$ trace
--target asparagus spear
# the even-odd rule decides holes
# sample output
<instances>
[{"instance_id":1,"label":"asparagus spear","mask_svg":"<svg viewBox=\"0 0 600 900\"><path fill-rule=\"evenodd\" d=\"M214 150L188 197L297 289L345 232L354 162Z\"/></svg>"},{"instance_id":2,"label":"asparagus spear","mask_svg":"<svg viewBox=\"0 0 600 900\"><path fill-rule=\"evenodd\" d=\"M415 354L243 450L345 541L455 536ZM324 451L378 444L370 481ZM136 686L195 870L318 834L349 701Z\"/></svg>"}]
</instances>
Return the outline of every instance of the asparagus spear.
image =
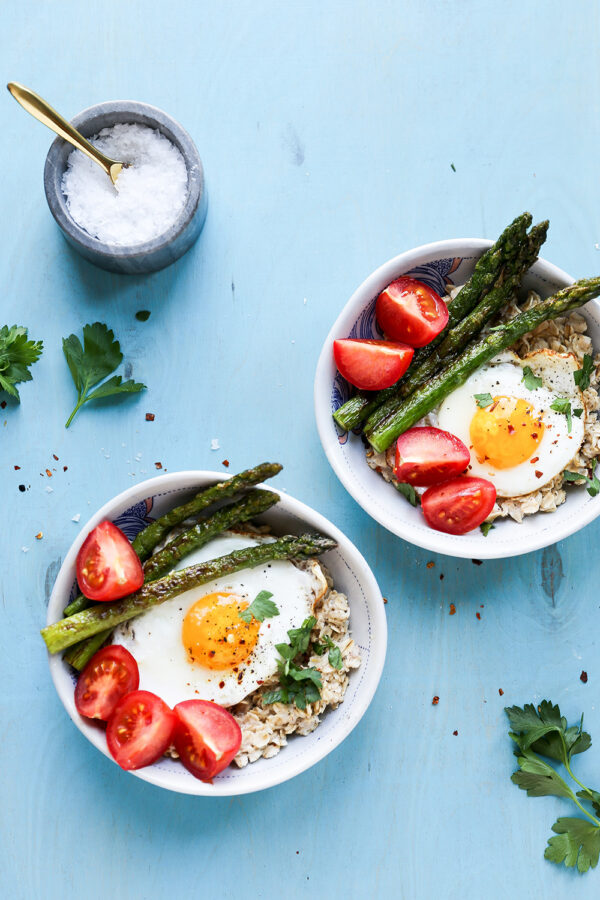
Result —
<instances>
[{"instance_id":1,"label":"asparagus spear","mask_svg":"<svg viewBox=\"0 0 600 900\"><path fill-rule=\"evenodd\" d=\"M149 525L138 534L131 545L143 563L148 558L157 544L167 535L170 530L189 518L195 517L207 507L219 500L229 498L242 489L261 482L277 474L283 467L278 463L264 463L252 469L246 470L227 480L216 484L202 490L189 502L172 510ZM62 610L65 617L72 615L88 607L91 602L82 594L80 594Z\"/></svg>"},{"instance_id":2,"label":"asparagus spear","mask_svg":"<svg viewBox=\"0 0 600 900\"><path fill-rule=\"evenodd\" d=\"M544 321L555 318L581 306L600 294L600 277L584 279L569 286L527 311L521 313L501 327L471 344L462 355L454 359L427 383L407 398L399 400L394 410L366 437L377 452L384 452L395 439L438 405L447 396L466 381L470 374L489 361L499 352L509 347L523 335L533 330Z\"/></svg>"},{"instance_id":3,"label":"asparagus spear","mask_svg":"<svg viewBox=\"0 0 600 900\"><path fill-rule=\"evenodd\" d=\"M183 558L194 550L203 546L213 538L235 524L252 519L279 501L280 496L272 491L251 490L240 502L222 508L170 542L159 552L150 557L144 564L144 583L154 581L166 574ZM110 635L112 629L108 629L90 638L70 647L64 654L64 659L77 670L81 671L94 654ZM93 603L85 598L85 605L73 612L79 612Z\"/></svg>"},{"instance_id":4,"label":"asparagus spear","mask_svg":"<svg viewBox=\"0 0 600 900\"><path fill-rule=\"evenodd\" d=\"M441 344L400 386L395 395L377 407L367 418L364 428L367 433L374 431L380 423L396 408L399 397L407 397L424 383L443 366L447 359L461 352L467 345L498 312L507 304L518 289L524 276L537 258L541 246L545 240L549 224L547 220L533 227L514 258L508 261L494 288L482 299L478 305L451 330Z\"/></svg>"},{"instance_id":5,"label":"asparagus spear","mask_svg":"<svg viewBox=\"0 0 600 900\"><path fill-rule=\"evenodd\" d=\"M246 568L253 568L271 560L296 558L301 559L312 558L336 547L336 541L317 533L308 533L300 536L290 535L274 541L235 551L219 558L175 571L157 581L144 585L136 593L113 603L101 603L44 628L41 633L50 653L56 653L82 640L137 616L151 608L188 590Z\"/></svg>"},{"instance_id":6,"label":"asparagus spear","mask_svg":"<svg viewBox=\"0 0 600 900\"><path fill-rule=\"evenodd\" d=\"M417 369L445 339L453 327L465 317L493 288L507 259L514 255L524 240L532 220L531 213L524 212L514 220L501 234L495 244L484 253L477 262L471 277L448 307L449 319L445 329L427 346L416 350L411 365L401 380L395 385L377 393L360 392L343 404L333 415L336 422L347 431L356 427L368 417L380 404L389 398L395 396L398 386Z\"/></svg>"}]
</instances>

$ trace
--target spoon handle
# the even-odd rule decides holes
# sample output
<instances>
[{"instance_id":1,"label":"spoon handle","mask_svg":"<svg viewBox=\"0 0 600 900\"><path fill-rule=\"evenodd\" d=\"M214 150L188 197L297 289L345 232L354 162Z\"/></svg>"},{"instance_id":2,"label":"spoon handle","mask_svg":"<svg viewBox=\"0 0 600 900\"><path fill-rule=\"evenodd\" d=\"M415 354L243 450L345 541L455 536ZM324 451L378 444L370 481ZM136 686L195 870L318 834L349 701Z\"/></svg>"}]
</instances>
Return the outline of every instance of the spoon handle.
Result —
<instances>
[{"instance_id":1,"label":"spoon handle","mask_svg":"<svg viewBox=\"0 0 600 900\"><path fill-rule=\"evenodd\" d=\"M87 140L63 117L46 101L35 92L18 83L9 82L7 88L20 105L35 118L100 165L113 181L116 181L111 170L115 166L115 161L107 157Z\"/></svg>"}]
</instances>

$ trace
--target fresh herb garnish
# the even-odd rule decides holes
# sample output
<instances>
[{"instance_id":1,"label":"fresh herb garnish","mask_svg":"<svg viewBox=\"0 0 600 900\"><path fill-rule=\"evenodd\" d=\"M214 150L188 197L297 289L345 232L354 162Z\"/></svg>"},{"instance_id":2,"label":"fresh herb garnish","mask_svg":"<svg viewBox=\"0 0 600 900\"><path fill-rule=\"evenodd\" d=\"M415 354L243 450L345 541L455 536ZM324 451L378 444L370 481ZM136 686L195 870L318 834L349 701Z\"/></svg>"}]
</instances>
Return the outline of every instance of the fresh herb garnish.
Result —
<instances>
[{"instance_id":1,"label":"fresh herb garnish","mask_svg":"<svg viewBox=\"0 0 600 900\"><path fill-rule=\"evenodd\" d=\"M525 385L528 390L536 390L541 386L543 382L542 378L534 375L531 368L528 366L523 367L523 374L522 381Z\"/></svg>"},{"instance_id":2,"label":"fresh herb garnish","mask_svg":"<svg viewBox=\"0 0 600 900\"><path fill-rule=\"evenodd\" d=\"M584 474L576 473L565 470L563 473L563 479L568 482L585 482L588 486L587 491L592 497L597 496L600 491L600 480L595 473L597 463L597 459L593 459L591 465L592 478L591 479Z\"/></svg>"},{"instance_id":3,"label":"fresh herb garnish","mask_svg":"<svg viewBox=\"0 0 600 900\"><path fill-rule=\"evenodd\" d=\"M313 650L317 655L322 656L326 650L329 650L328 657L329 664L336 670L340 670L343 665L342 655L339 646L335 644L329 635L323 635L323 644L317 642L313 643Z\"/></svg>"},{"instance_id":4,"label":"fresh herb garnish","mask_svg":"<svg viewBox=\"0 0 600 900\"><path fill-rule=\"evenodd\" d=\"M578 418L580 418L581 417L583 413L583 409L581 408L577 408L572 410L572 415Z\"/></svg>"},{"instance_id":5,"label":"fresh herb garnish","mask_svg":"<svg viewBox=\"0 0 600 900\"><path fill-rule=\"evenodd\" d=\"M490 531L495 527L493 522L484 521L480 526L480 530L485 537L487 537Z\"/></svg>"},{"instance_id":6,"label":"fresh herb garnish","mask_svg":"<svg viewBox=\"0 0 600 900\"><path fill-rule=\"evenodd\" d=\"M139 321L144 322L148 320L151 314L150 310L140 310L135 313L135 318Z\"/></svg>"},{"instance_id":7,"label":"fresh herb garnish","mask_svg":"<svg viewBox=\"0 0 600 900\"><path fill-rule=\"evenodd\" d=\"M413 486L407 483L397 482L393 482L396 490L404 496L413 507L417 507L419 504L419 498Z\"/></svg>"},{"instance_id":8,"label":"fresh herb garnish","mask_svg":"<svg viewBox=\"0 0 600 900\"><path fill-rule=\"evenodd\" d=\"M572 415L571 404L568 398L556 398L551 405L550 408L555 411L564 414L567 419L567 423L568 433L570 433L572 429Z\"/></svg>"},{"instance_id":9,"label":"fresh herb garnish","mask_svg":"<svg viewBox=\"0 0 600 900\"><path fill-rule=\"evenodd\" d=\"M567 726L567 720L561 716L559 707L545 700L536 708L532 703L521 708L516 706L505 708L511 727L510 736L517 746L515 753L520 768L510 777L513 782L531 797L554 796L569 798L587 818L561 817L551 826L555 836L549 838L544 857L551 862L577 868L580 873L596 867L600 854L600 820L583 806L580 799L590 804L596 814L600 816L600 793L585 786L574 776L571 767L572 756L587 750L591 745L591 736L583 730L583 715L578 726ZM562 763L570 776L582 789L575 793L557 772L542 756Z\"/></svg>"},{"instance_id":10,"label":"fresh herb garnish","mask_svg":"<svg viewBox=\"0 0 600 900\"><path fill-rule=\"evenodd\" d=\"M15 384L32 380L32 376L29 371L29 367L39 359L43 349L43 341L28 340L28 333L26 328L15 325L11 327L5 325L0 330L0 391L4 391L20 402L20 396Z\"/></svg>"},{"instance_id":11,"label":"fresh herb garnish","mask_svg":"<svg viewBox=\"0 0 600 900\"><path fill-rule=\"evenodd\" d=\"M83 326L83 347L78 337L73 333L63 340L63 351L78 393L78 401L64 427L69 427L74 417L81 407L89 401L126 393L136 393L146 388L144 384L135 382L131 379L123 382L120 375L111 377L92 392L91 389L113 372L121 364L123 357L118 340L114 340L114 332L103 323L98 322Z\"/></svg>"},{"instance_id":12,"label":"fresh herb garnish","mask_svg":"<svg viewBox=\"0 0 600 900\"><path fill-rule=\"evenodd\" d=\"M277 702L286 703L294 702L298 708L305 709L307 704L316 702L320 699L322 683L321 673L313 667L300 667L293 661L297 656L306 652L308 648L312 629L316 623L316 618L312 616L305 620L300 628L290 629L287 633L290 640L288 644L277 644L276 648L282 658L277 663L280 687L274 690L265 692L262 697L263 704L269 704Z\"/></svg>"},{"instance_id":13,"label":"fresh herb garnish","mask_svg":"<svg viewBox=\"0 0 600 900\"><path fill-rule=\"evenodd\" d=\"M583 358L582 368L574 371L573 375L575 383L582 391L586 390L590 384L590 376L594 368L592 355L585 354Z\"/></svg>"},{"instance_id":14,"label":"fresh herb garnish","mask_svg":"<svg viewBox=\"0 0 600 900\"><path fill-rule=\"evenodd\" d=\"M266 590L261 590L247 608L239 612L239 616L245 623L250 623L253 618L262 623L266 618L272 618L279 615L279 610L275 603L270 598L274 595Z\"/></svg>"},{"instance_id":15,"label":"fresh herb garnish","mask_svg":"<svg viewBox=\"0 0 600 900\"><path fill-rule=\"evenodd\" d=\"M475 394L474 399L476 400L477 406L481 408L485 408L491 405L493 401L492 395L488 391L488 393Z\"/></svg>"}]
</instances>

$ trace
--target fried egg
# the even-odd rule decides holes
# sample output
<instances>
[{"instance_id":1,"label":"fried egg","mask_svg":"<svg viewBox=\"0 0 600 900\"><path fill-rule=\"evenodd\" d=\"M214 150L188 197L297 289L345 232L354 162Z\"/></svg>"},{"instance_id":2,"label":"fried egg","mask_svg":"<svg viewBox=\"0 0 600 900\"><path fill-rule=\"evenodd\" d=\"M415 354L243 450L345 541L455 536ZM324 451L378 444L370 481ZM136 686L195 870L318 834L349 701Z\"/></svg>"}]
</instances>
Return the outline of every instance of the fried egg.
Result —
<instances>
[{"instance_id":1,"label":"fried egg","mask_svg":"<svg viewBox=\"0 0 600 900\"><path fill-rule=\"evenodd\" d=\"M580 367L572 354L539 349L522 359L510 350L500 354L488 365L475 372L464 384L445 399L438 411L438 426L458 436L470 450L471 457L468 474L485 478L494 483L499 497L514 497L530 493L545 485L566 468L584 441L585 407L583 394L574 381L573 373ZM568 399L572 413L570 432L567 415L550 407L559 398ZM536 389L528 389L523 379L526 365L543 382ZM484 406L485 398L481 398L479 406L475 395L489 395L492 401Z\"/></svg>"},{"instance_id":2,"label":"fried egg","mask_svg":"<svg viewBox=\"0 0 600 900\"><path fill-rule=\"evenodd\" d=\"M313 614L315 606L327 590L327 584L319 562L312 560L297 566L289 560L274 560L252 569L246 569L188 591L151 609L114 630L113 642L125 646L137 661L140 674L140 688L156 693L170 706L187 699L212 700L225 707L236 704L276 673L279 656L275 644L290 642L286 631L300 626L305 619ZM177 568L183 568L273 539L265 536L226 532L187 557ZM248 624L239 616L262 590L270 592L280 614L261 623L252 618Z\"/></svg>"}]
</instances>

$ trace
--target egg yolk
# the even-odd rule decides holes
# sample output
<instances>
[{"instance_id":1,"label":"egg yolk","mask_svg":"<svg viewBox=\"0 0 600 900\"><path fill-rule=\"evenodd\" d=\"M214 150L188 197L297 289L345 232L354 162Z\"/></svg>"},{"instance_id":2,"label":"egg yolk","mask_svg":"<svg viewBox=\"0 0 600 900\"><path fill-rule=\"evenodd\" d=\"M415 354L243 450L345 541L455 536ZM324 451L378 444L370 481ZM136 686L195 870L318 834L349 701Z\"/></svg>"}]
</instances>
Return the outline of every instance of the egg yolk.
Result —
<instances>
[{"instance_id":1,"label":"egg yolk","mask_svg":"<svg viewBox=\"0 0 600 900\"><path fill-rule=\"evenodd\" d=\"M213 670L223 670L232 668L246 660L257 643L259 633L260 623L253 618L249 624L240 617L240 613L249 606L248 601L233 593L211 593L202 597L191 606L184 617L182 629L182 639L189 661Z\"/></svg>"},{"instance_id":2,"label":"egg yolk","mask_svg":"<svg viewBox=\"0 0 600 900\"><path fill-rule=\"evenodd\" d=\"M483 408L478 408L470 423L470 438L473 449L479 463L488 463L496 469L506 469L519 465L531 457L541 442L544 431L544 426L541 416L536 413L532 405L523 399L497 395L490 406Z\"/></svg>"}]
</instances>

